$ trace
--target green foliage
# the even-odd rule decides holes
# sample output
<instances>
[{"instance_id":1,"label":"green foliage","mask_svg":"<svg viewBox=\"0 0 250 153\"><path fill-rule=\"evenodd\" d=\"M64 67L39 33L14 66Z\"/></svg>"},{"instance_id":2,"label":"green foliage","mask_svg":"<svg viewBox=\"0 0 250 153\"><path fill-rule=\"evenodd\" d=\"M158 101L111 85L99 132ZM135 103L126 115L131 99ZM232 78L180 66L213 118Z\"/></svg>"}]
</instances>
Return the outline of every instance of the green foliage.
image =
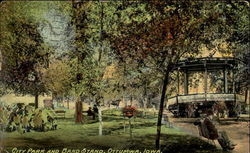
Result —
<instances>
[{"instance_id":1,"label":"green foliage","mask_svg":"<svg viewBox=\"0 0 250 153\"><path fill-rule=\"evenodd\" d=\"M77 75L79 72L82 76L82 79L80 80L75 79L75 83L72 85L75 87L76 93L79 97L81 95L85 97L88 96L92 97L95 96L100 89L101 88L100 83L101 78L100 73L101 73L101 69L98 68L96 61L90 58L86 59L83 62L73 69L74 76L78 76ZM77 62L76 60L75 62Z\"/></svg>"},{"instance_id":2,"label":"green foliage","mask_svg":"<svg viewBox=\"0 0 250 153\"><path fill-rule=\"evenodd\" d=\"M130 22L125 22L119 21L118 32L110 34L110 41L115 54L122 62L126 61L129 66L132 65L128 63L136 64L143 69L143 67L150 68L151 73L159 74L159 75L163 74L167 71L171 71L177 61L183 58L192 56L193 57L203 53L202 46L205 46L210 51L216 50L218 52L229 54L237 47L243 46L238 42L247 42L249 33L247 30L249 30L247 7L244 2L235 3L225 2L208 2L180 1L176 2L158 1L151 1L142 5L147 11L150 17L149 19L145 17L144 21L134 21L132 17ZM243 50L238 50L238 54L242 56ZM130 3L125 8L135 5ZM133 70L137 71L138 67ZM140 13L136 15L140 17ZM246 50L246 47L241 48Z\"/></svg>"},{"instance_id":3,"label":"green foliage","mask_svg":"<svg viewBox=\"0 0 250 153\"><path fill-rule=\"evenodd\" d=\"M9 91L5 88L3 84L0 84L0 97L1 97L9 93Z\"/></svg>"},{"instance_id":4,"label":"green foliage","mask_svg":"<svg viewBox=\"0 0 250 153\"><path fill-rule=\"evenodd\" d=\"M6 3L5 13L11 12L14 14L4 14L4 21L0 28L4 28L4 33L1 33L1 41L0 45L1 49L2 58L2 62L1 81L7 88L12 89L17 93L26 94L31 94L33 95L45 92L45 89L39 78L39 72L37 69L38 67L43 65L46 60L47 54L43 41L38 31L37 27L38 27L37 23L34 23L32 19L26 15L26 10L22 13L18 14L21 9L26 6L22 3Z\"/></svg>"},{"instance_id":5,"label":"green foliage","mask_svg":"<svg viewBox=\"0 0 250 153\"><path fill-rule=\"evenodd\" d=\"M42 81L47 89L52 92L52 94L56 97L63 97L63 96L68 94L70 89L71 89L71 85L73 77L71 73L71 70L69 65L69 61L65 60L54 60L49 66L48 68L44 68L40 71L42 71Z\"/></svg>"},{"instance_id":6,"label":"green foliage","mask_svg":"<svg viewBox=\"0 0 250 153\"><path fill-rule=\"evenodd\" d=\"M232 45L232 49L231 51L234 56L240 59L241 63L239 64L239 68L235 71L237 71L235 80L237 81L236 86L238 86L238 90L246 90L241 93L247 92L248 89L249 91L249 83L250 85L249 78L250 74L249 73L249 63L250 59L249 44L249 28L250 30L249 21L249 2L245 1L243 2L232 2L230 5L230 9L231 15L232 13L231 19L233 23L230 27L231 27L232 34L230 37L229 41Z\"/></svg>"},{"instance_id":7,"label":"green foliage","mask_svg":"<svg viewBox=\"0 0 250 153\"><path fill-rule=\"evenodd\" d=\"M55 93L62 93L66 87L70 89L69 80L74 81L73 86L76 91L77 95L83 95L92 97L99 94L110 98L115 97L121 97L125 95L136 97L159 93L159 86L166 71L171 71L175 63L180 59L189 56L196 56L204 50L219 52L225 54L233 54L246 62L250 58L246 58L248 54L247 49L249 46L249 18L248 11L249 5L245 2L209 2L187 1L163 1L155 0L146 2L126 1L109 1L101 2L97 1L71 2L5 2L1 3L1 31L0 36L1 40L0 45L5 62L3 66L11 68L18 68L17 72L7 71L5 75L20 81L11 82L9 79L2 81L8 84L13 84L12 88L17 88L28 91L41 89L41 94L46 88ZM63 15L71 18L71 25L74 31L74 41L70 45L74 46L65 54L67 60L71 60L70 67L65 65L65 72L52 74L52 71L59 71L54 67L48 68L45 75L39 75L45 61L50 57L53 57L54 52L50 50L45 46L37 28L38 24L45 23L44 14L53 8L57 8ZM114 64L117 70L118 75L111 79L104 79L103 76L109 64ZM238 78L247 78L247 70L243 64L241 71L242 73ZM54 79L67 73L74 79L68 79L63 77L61 81ZM34 83L26 80L34 79L34 75L36 79L51 80ZM79 72L82 76L82 80L77 80L76 77ZM175 82L174 75L170 75L172 82ZM68 82L61 84L58 82Z\"/></svg>"}]
</instances>

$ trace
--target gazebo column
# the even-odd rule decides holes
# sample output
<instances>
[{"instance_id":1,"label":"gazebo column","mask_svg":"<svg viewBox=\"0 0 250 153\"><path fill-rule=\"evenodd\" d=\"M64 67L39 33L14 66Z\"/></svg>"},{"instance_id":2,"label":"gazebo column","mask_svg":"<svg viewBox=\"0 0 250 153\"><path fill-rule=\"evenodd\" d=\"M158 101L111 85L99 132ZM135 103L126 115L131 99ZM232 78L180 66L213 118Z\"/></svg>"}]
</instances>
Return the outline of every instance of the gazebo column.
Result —
<instances>
[{"instance_id":1,"label":"gazebo column","mask_svg":"<svg viewBox=\"0 0 250 153\"><path fill-rule=\"evenodd\" d=\"M235 71L233 70L232 70L233 84L233 88L234 100L235 106L237 103L236 91L235 78L235 73L234 75Z\"/></svg>"},{"instance_id":2,"label":"gazebo column","mask_svg":"<svg viewBox=\"0 0 250 153\"><path fill-rule=\"evenodd\" d=\"M188 83L189 85L188 80L188 70L185 70L184 73L184 95L187 95L188 93Z\"/></svg>"},{"instance_id":3,"label":"gazebo column","mask_svg":"<svg viewBox=\"0 0 250 153\"><path fill-rule=\"evenodd\" d=\"M181 94L180 93L180 87L178 86L180 86L179 73L179 67L177 70L177 95Z\"/></svg>"},{"instance_id":4,"label":"gazebo column","mask_svg":"<svg viewBox=\"0 0 250 153\"><path fill-rule=\"evenodd\" d=\"M205 101L207 101L207 94L208 80L208 75L206 61L204 64L205 69L204 74L204 89L205 97Z\"/></svg>"},{"instance_id":5,"label":"gazebo column","mask_svg":"<svg viewBox=\"0 0 250 153\"><path fill-rule=\"evenodd\" d=\"M178 86L180 86L179 73L179 67L177 70L177 91L176 102L178 105L178 97L180 93L180 87Z\"/></svg>"},{"instance_id":6,"label":"gazebo column","mask_svg":"<svg viewBox=\"0 0 250 153\"><path fill-rule=\"evenodd\" d=\"M207 68L205 68L204 79L204 93L207 93L207 86L208 88L207 84L208 86L208 81L207 83L208 79Z\"/></svg>"},{"instance_id":7,"label":"gazebo column","mask_svg":"<svg viewBox=\"0 0 250 153\"><path fill-rule=\"evenodd\" d=\"M224 93L228 93L228 70L226 66L224 69L223 77L224 79Z\"/></svg>"},{"instance_id":8,"label":"gazebo column","mask_svg":"<svg viewBox=\"0 0 250 153\"><path fill-rule=\"evenodd\" d=\"M233 73L236 73L232 70L231 69L232 74L232 78L233 86L233 93L236 93L235 87L236 89L235 84L235 74Z\"/></svg>"}]
</instances>

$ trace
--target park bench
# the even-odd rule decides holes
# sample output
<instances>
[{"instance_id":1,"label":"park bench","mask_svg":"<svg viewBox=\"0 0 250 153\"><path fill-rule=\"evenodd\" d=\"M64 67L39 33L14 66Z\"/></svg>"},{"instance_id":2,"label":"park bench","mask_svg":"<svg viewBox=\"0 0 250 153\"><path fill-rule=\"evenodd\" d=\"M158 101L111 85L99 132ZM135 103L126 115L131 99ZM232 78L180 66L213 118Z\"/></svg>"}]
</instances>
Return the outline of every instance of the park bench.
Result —
<instances>
[{"instance_id":1,"label":"park bench","mask_svg":"<svg viewBox=\"0 0 250 153\"><path fill-rule=\"evenodd\" d=\"M65 115L66 111L64 110L56 110L54 111L56 116L54 117L58 119L59 118L65 118Z\"/></svg>"},{"instance_id":2,"label":"park bench","mask_svg":"<svg viewBox=\"0 0 250 153\"><path fill-rule=\"evenodd\" d=\"M92 111L89 115L88 111L82 111L82 115L84 116L88 116L88 118L90 117L94 117L92 118L95 119L95 113Z\"/></svg>"},{"instance_id":3,"label":"park bench","mask_svg":"<svg viewBox=\"0 0 250 153\"><path fill-rule=\"evenodd\" d=\"M88 111L82 111L82 115L84 116L88 116Z\"/></svg>"},{"instance_id":4,"label":"park bench","mask_svg":"<svg viewBox=\"0 0 250 153\"><path fill-rule=\"evenodd\" d=\"M87 115L87 111L82 111L83 116L84 115Z\"/></svg>"}]
</instances>

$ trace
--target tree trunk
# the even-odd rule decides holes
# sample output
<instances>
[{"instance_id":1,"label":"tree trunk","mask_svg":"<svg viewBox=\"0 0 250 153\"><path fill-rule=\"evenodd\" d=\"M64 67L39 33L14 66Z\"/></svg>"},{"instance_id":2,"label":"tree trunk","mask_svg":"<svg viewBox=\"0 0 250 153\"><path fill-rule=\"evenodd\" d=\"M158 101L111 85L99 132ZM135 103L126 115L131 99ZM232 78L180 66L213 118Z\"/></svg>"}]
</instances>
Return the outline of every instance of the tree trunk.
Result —
<instances>
[{"instance_id":1,"label":"tree trunk","mask_svg":"<svg viewBox=\"0 0 250 153\"><path fill-rule=\"evenodd\" d=\"M133 104L133 96L130 96L130 106L134 105Z\"/></svg>"},{"instance_id":2,"label":"tree trunk","mask_svg":"<svg viewBox=\"0 0 250 153\"><path fill-rule=\"evenodd\" d=\"M124 113L123 116L123 122L124 130L124 134L126 131L126 119Z\"/></svg>"},{"instance_id":3,"label":"tree trunk","mask_svg":"<svg viewBox=\"0 0 250 153\"><path fill-rule=\"evenodd\" d=\"M147 106L148 102L148 97L143 97L143 111L144 109L143 113L143 117L146 117Z\"/></svg>"},{"instance_id":4,"label":"tree trunk","mask_svg":"<svg viewBox=\"0 0 250 153\"><path fill-rule=\"evenodd\" d=\"M69 110L69 99L67 99L67 107Z\"/></svg>"},{"instance_id":5,"label":"tree trunk","mask_svg":"<svg viewBox=\"0 0 250 153\"><path fill-rule=\"evenodd\" d=\"M123 96L123 103L125 103L125 106L128 106L127 101L125 98L125 96Z\"/></svg>"},{"instance_id":6,"label":"tree trunk","mask_svg":"<svg viewBox=\"0 0 250 153\"><path fill-rule=\"evenodd\" d=\"M248 93L249 91L247 88L245 91L245 101L244 99L246 105L249 101L248 95L249 97Z\"/></svg>"},{"instance_id":7,"label":"tree trunk","mask_svg":"<svg viewBox=\"0 0 250 153\"><path fill-rule=\"evenodd\" d=\"M147 83L145 80L144 85L144 89L143 102L143 108L146 109L147 108L148 100L148 96L147 87Z\"/></svg>"},{"instance_id":8,"label":"tree trunk","mask_svg":"<svg viewBox=\"0 0 250 153\"><path fill-rule=\"evenodd\" d=\"M147 95L144 97L143 104L143 108L146 109L148 108L149 99Z\"/></svg>"},{"instance_id":9,"label":"tree trunk","mask_svg":"<svg viewBox=\"0 0 250 153\"><path fill-rule=\"evenodd\" d=\"M130 136L130 140L132 140L132 131L131 122L131 118L129 118L129 130Z\"/></svg>"},{"instance_id":10,"label":"tree trunk","mask_svg":"<svg viewBox=\"0 0 250 153\"><path fill-rule=\"evenodd\" d=\"M81 101L77 101L75 107L75 123L83 123L82 110L82 102Z\"/></svg>"},{"instance_id":11,"label":"tree trunk","mask_svg":"<svg viewBox=\"0 0 250 153\"><path fill-rule=\"evenodd\" d=\"M35 104L35 107L37 110L38 106L38 102L39 94L37 92L35 95L35 102L34 100Z\"/></svg>"},{"instance_id":12,"label":"tree trunk","mask_svg":"<svg viewBox=\"0 0 250 153\"><path fill-rule=\"evenodd\" d=\"M56 96L56 94L52 93L52 101L53 109L57 107Z\"/></svg>"},{"instance_id":13,"label":"tree trunk","mask_svg":"<svg viewBox=\"0 0 250 153\"><path fill-rule=\"evenodd\" d=\"M119 106L121 101L118 101L117 104L116 109L119 109Z\"/></svg>"},{"instance_id":14,"label":"tree trunk","mask_svg":"<svg viewBox=\"0 0 250 153\"><path fill-rule=\"evenodd\" d=\"M163 84L161 97L159 110L158 117L157 128L156 143L156 149L160 149L160 141L161 129L161 125L164 106L165 97L166 93L167 86L168 84L168 80L169 72L167 71L165 75L164 81Z\"/></svg>"},{"instance_id":15,"label":"tree trunk","mask_svg":"<svg viewBox=\"0 0 250 153\"><path fill-rule=\"evenodd\" d=\"M103 123L102 120L102 113L101 106L99 106L98 108L98 112L99 126L99 136L102 136Z\"/></svg>"}]
</instances>

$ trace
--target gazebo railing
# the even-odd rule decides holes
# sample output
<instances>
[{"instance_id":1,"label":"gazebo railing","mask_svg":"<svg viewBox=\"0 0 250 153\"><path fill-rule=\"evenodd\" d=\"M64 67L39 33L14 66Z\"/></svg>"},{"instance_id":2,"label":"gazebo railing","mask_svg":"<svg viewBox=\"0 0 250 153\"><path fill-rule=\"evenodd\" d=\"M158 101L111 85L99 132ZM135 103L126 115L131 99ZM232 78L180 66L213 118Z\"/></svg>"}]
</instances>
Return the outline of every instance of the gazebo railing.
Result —
<instances>
[{"instance_id":1,"label":"gazebo railing","mask_svg":"<svg viewBox=\"0 0 250 153\"><path fill-rule=\"evenodd\" d=\"M168 98L168 101L167 106L179 103L191 103L212 101L233 101L240 102L244 101L244 96L242 95L231 93L197 93L197 94L179 95Z\"/></svg>"}]
</instances>

